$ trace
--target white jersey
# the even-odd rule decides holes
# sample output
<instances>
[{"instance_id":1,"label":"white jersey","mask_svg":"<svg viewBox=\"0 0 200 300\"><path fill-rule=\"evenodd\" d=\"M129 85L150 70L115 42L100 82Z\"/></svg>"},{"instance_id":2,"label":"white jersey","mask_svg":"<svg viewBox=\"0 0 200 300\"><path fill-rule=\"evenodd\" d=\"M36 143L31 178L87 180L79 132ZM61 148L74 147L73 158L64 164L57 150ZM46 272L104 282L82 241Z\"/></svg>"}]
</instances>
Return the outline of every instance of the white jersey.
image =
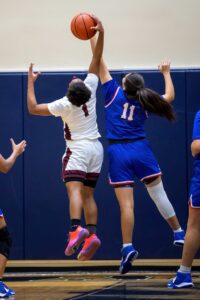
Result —
<instances>
[{"instance_id":1,"label":"white jersey","mask_svg":"<svg viewBox=\"0 0 200 300\"><path fill-rule=\"evenodd\" d=\"M65 139L69 140L96 139L100 137L100 133L99 133L97 125L96 106L96 92L98 85L98 78L94 73L89 73L84 81L85 85L90 89L91 93L91 97L87 103L79 107L74 105L70 102L66 96L60 99L55 101L48 104L48 108L51 114L57 117L61 117L63 121L64 127Z\"/></svg>"}]
</instances>

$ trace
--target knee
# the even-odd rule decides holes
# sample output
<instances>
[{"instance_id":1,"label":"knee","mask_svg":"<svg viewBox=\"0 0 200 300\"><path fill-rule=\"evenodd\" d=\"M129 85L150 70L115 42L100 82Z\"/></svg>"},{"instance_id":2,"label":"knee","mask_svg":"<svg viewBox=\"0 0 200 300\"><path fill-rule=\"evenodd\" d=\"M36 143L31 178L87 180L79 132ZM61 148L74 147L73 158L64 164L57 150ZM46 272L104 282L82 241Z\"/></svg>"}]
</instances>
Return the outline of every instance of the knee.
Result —
<instances>
[{"instance_id":1,"label":"knee","mask_svg":"<svg viewBox=\"0 0 200 300\"><path fill-rule=\"evenodd\" d=\"M1 254L7 258L9 258L11 246L12 246L12 240L8 230L7 227L4 227L0 229L0 254Z\"/></svg>"}]
</instances>

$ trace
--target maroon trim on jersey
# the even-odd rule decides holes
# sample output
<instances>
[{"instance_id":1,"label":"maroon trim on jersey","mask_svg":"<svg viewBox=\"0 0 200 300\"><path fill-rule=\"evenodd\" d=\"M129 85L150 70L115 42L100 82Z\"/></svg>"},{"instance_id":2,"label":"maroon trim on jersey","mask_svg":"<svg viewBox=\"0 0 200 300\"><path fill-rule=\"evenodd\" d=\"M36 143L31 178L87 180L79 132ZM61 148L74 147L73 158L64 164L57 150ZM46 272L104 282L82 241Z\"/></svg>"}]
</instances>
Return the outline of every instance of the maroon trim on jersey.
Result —
<instances>
[{"instance_id":1,"label":"maroon trim on jersey","mask_svg":"<svg viewBox=\"0 0 200 300\"><path fill-rule=\"evenodd\" d=\"M85 117L89 116L89 112L88 111L87 106L88 105L84 104L82 105L82 109L85 115Z\"/></svg>"},{"instance_id":2,"label":"maroon trim on jersey","mask_svg":"<svg viewBox=\"0 0 200 300\"><path fill-rule=\"evenodd\" d=\"M71 137L71 133L69 127L67 123L65 123L64 128L64 136L66 140L71 140L72 138Z\"/></svg>"},{"instance_id":3,"label":"maroon trim on jersey","mask_svg":"<svg viewBox=\"0 0 200 300\"><path fill-rule=\"evenodd\" d=\"M86 172L78 170L65 170L63 176L64 174L64 178L67 178L72 177L85 179L86 177Z\"/></svg>"},{"instance_id":4,"label":"maroon trim on jersey","mask_svg":"<svg viewBox=\"0 0 200 300\"><path fill-rule=\"evenodd\" d=\"M65 155L63 159L62 168L62 180L64 177L64 175L66 167L68 163L69 159L72 154L72 152L69 147L68 147L66 151Z\"/></svg>"},{"instance_id":5,"label":"maroon trim on jersey","mask_svg":"<svg viewBox=\"0 0 200 300\"><path fill-rule=\"evenodd\" d=\"M99 173L87 173L86 176L86 180L96 181L98 179L99 175Z\"/></svg>"}]
</instances>

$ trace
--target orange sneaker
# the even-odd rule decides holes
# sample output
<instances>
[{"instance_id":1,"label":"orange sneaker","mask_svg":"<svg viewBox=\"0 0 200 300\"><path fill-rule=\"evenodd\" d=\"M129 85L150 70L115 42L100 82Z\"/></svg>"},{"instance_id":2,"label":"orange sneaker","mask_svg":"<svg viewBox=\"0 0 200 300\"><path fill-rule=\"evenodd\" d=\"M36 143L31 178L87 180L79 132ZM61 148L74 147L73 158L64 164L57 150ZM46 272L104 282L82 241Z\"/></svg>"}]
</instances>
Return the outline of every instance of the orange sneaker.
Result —
<instances>
[{"instance_id":1,"label":"orange sneaker","mask_svg":"<svg viewBox=\"0 0 200 300\"><path fill-rule=\"evenodd\" d=\"M100 247L101 243L100 239L95 235L97 234L93 234L88 238L86 238L82 249L79 254L77 258L82 261L91 259L94 255L99 247Z\"/></svg>"},{"instance_id":2,"label":"orange sneaker","mask_svg":"<svg viewBox=\"0 0 200 300\"><path fill-rule=\"evenodd\" d=\"M69 241L67 246L65 250L65 255L68 256L69 256L75 253L75 252L79 247L82 242L89 236L89 234L88 230L80 226L78 226L76 230L72 232L69 232Z\"/></svg>"}]
</instances>

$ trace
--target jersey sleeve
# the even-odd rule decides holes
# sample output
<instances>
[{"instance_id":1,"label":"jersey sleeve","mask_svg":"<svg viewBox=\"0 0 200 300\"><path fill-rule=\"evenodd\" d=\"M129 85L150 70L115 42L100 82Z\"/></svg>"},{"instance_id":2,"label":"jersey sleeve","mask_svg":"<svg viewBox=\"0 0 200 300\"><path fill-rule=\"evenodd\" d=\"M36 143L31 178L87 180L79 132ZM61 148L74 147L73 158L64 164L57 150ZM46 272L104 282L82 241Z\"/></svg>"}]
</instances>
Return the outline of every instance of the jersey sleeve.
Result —
<instances>
[{"instance_id":1,"label":"jersey sleeve","mask_svg":"<svg viewBox=\"0 0 200 300\"><path fill-rule=\"evenodd\" d=\"M198 139L200 139L200 109L196 114L195 116L193 128L193 133L192 138L193 140Z\"/></svg>"},{"instance_id":2,"label":"jersey sleeve","mask_svg":"<svg viewBox=\"0 0 200 300\"><path fill-rule=\"evenodd\" d=\"M108 105L111 101L112 103L113 98L114 98L117 91L119 87L117 83L117 82L113 79L108 81L102 85L103 89L103 91L105 99L105 105Z\"/></svg>"},{"instance_id":3,"label":"jersey sleeve","mask_svg":"<svg viewBox=\"0 0 200 300\"><path fill-rule=\"evenodd\" d=\"M48 103L48 109L50 112L50 113L56 117L61 117L69 111L70 107L69 100L68 102L67 97L63 97L63 98L57 100L50 103Z\"/></svg>"},{"instance_id":4,"label":"jersey sleeve","mask_svg":"<svg viewBox=\"0 0 200 300\"><path fill-rule=\"evenodd\" d=\"M92 94L92 95L96 94L97 86L98 88L98 83L99 79L98 79L97 75L96 75L92 73L88 73L88 74L85 80L84 81L85 85L89 88Z\"/></svg>"}]
</instances>

